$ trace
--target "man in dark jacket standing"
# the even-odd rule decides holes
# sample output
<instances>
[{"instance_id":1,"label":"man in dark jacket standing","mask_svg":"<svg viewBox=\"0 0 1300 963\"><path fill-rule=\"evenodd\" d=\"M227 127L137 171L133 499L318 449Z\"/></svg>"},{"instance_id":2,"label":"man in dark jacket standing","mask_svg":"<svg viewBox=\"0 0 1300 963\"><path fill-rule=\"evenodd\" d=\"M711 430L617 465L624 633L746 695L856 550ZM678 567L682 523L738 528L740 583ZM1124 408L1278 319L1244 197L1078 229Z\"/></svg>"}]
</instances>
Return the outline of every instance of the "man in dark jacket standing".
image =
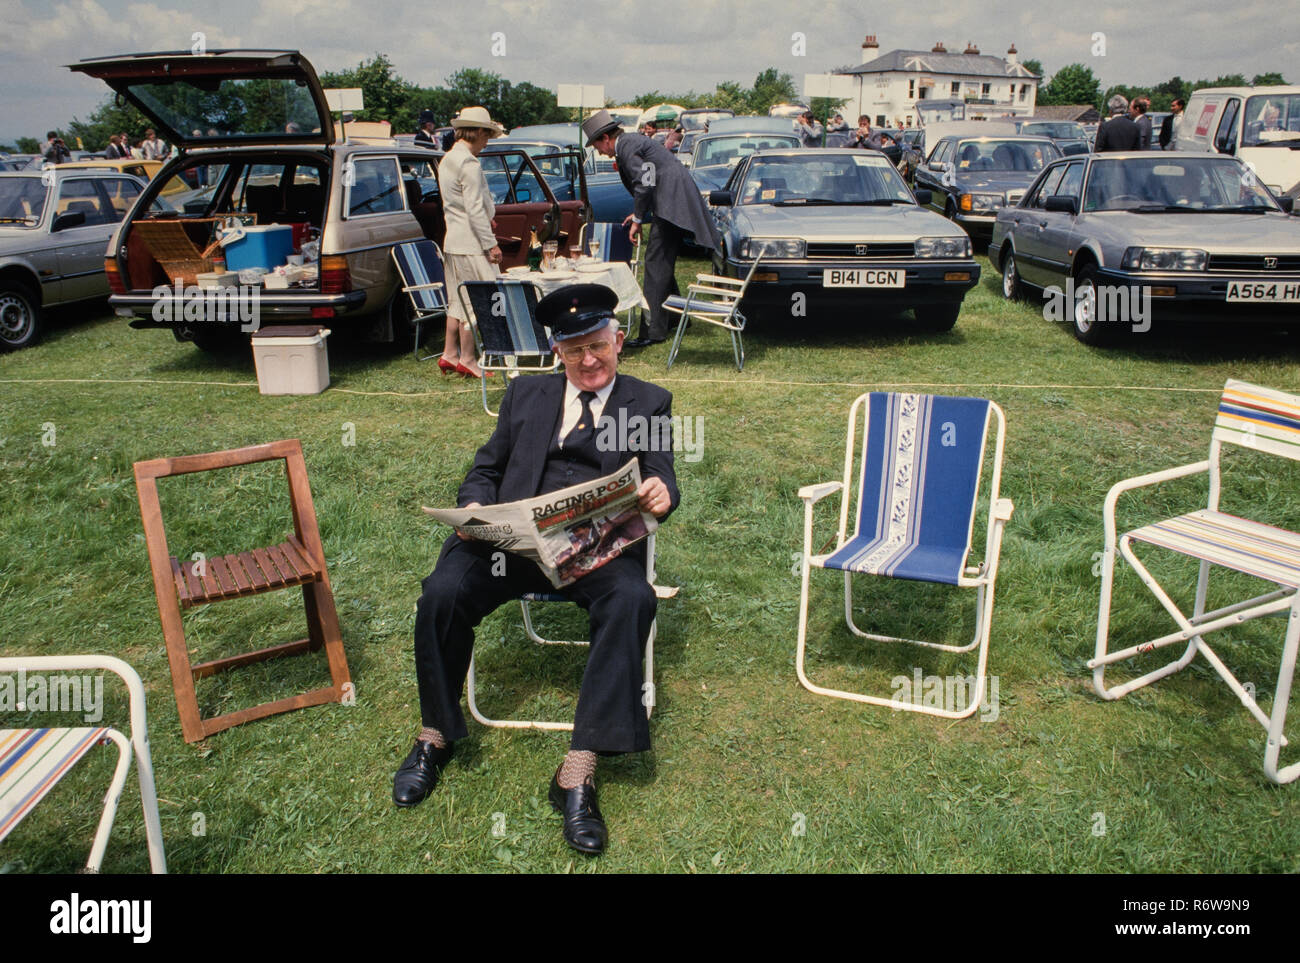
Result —
<instances>
[{"instance_id":1,"label":"man in dark jacket standing","mask_svg":"<svg viewBox=\"0 0 1300 963\"><path fill-rule=\"evenodd\" d=\"M1093 152L1098 153L1112 151L1129 151L1139 149L1141 133L1137 124L1128 114L1129 106L1127 98L1120 94L1115 94L1107 103L1112 116L1098 128Z\"/></svg>"},{"instance_id":2,"label":"man in dark jacket standing","mask_svg":"<svg viewBox=\"0 0 1300 963\"><path fill-rule=\"evenodd\" d=\"M654 225L646 251L644 293L650 308L648 319L643 319L640 337L627 343L628 347L636 348L663 342L668 335L670 319L662 304L670 294L678 293L674 273L676 260L686 236L693 235L696 244L718 250L720 243L712 218L694 180L687 169L663 145L644 135L625 132L605 109L594 114L583 123L586 144L604 156L614 157L622 181L634 198L633 213L622 223L631 225L629 236L634 243L640 235L641 226L653 213Z\"/></svg>"}]
</instances>

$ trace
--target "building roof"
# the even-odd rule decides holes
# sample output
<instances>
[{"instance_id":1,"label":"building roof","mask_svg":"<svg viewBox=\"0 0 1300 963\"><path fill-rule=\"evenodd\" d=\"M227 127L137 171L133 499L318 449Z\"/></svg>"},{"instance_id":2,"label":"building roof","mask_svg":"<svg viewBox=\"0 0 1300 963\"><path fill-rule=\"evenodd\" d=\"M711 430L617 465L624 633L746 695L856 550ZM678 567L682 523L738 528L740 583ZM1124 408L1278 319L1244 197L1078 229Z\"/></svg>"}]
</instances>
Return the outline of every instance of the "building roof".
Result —
<instances>
[{"instance_id":1,"label":"building roof","mask_svg":"<svg viewBox=\"0 0 1300 963\"><path fill-rule=\"evenodd\" d=\"M1001 57L951 52L938 53L915 50L892 50L866 63L840 69L834 72L852 75L896 71L940 74L945 75L971 75L1036 79L1042 78L1020 64L1011 64Z\"/></svg>"},{"instance_id":2,"label":"building roof","mask_svg":"<svg viewBox=\"0 0 1300 963\"><path fill-rule=\"evenodd\" d=\"M1101 117L1100 113L1091 105L1057 105L1045 106L1040 104L1035 107L1034 117L1041 119L1076 121L1083 123L1090 123L1099 121Z\"/></svg>"}]
</instances>

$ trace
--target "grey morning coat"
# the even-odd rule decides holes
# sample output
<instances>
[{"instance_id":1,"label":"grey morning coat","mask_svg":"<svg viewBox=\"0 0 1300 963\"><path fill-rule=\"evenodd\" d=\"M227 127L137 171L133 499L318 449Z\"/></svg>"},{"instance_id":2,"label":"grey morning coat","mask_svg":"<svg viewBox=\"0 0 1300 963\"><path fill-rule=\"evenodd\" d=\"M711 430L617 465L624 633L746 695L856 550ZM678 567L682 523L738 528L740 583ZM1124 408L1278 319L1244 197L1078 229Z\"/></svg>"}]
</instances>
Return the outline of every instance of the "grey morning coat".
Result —
<instances>
[{"instance_id":1,"label":"grey morning coat","mask_svg":"<svg viewBox=\"0 0 1300 963\"><path fill-rule=\"evenodd\" d=\"M633 212L639 220L645 221L649 215L666 220L694 236L696 244L720 250L720 239L709 211L696 183L688 171L669 150L651 138L635 133L621 133L615 142L615 156L621 180L634 197Z\"/></svg>"}]
</instances>

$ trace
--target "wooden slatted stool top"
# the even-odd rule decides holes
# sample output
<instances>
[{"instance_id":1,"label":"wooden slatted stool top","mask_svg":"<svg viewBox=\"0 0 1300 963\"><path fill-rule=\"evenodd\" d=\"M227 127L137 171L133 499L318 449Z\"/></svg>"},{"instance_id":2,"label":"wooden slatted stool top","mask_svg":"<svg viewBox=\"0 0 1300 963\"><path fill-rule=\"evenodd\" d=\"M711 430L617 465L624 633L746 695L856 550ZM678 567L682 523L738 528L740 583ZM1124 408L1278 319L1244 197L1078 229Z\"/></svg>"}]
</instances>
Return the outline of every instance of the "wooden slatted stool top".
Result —
<instances>
[{"instance_id":1,"label":"wooden slatted stool top","mask_svg":"<svg viewBox=\"0 0 1300 963\"><path fill-rule=\"evenodd\" d=\"M169 557L174 584L182 607L187 609L204 603L253 595L263 592L301 585L321 580L325 566L313 560L310 552L297 536L290 536L286 541L270 547L208 558L202 562L194 560L182 562L174 556Z\"/></svg>"}]
</instances>

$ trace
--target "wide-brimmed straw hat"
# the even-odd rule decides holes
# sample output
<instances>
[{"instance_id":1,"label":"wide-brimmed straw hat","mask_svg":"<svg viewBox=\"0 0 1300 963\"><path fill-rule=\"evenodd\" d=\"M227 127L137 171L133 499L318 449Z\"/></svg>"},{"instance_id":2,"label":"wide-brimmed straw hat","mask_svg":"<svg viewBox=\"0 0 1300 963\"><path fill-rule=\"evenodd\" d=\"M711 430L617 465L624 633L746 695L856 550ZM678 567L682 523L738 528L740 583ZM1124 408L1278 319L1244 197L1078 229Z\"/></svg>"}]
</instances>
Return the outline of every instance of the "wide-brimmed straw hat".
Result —
<instances>
[{"instance_id":1,"label":"wide-brimmed straw hat","mask_svg":"<svg viewBox=\"0 0 1300 963\"><path fill-rule=\"evenodd\" d=\"M452 127L458 129L468 127L484 128L490 131L493 137L500 136L505 133L504 127L499 123L491 119L488 110L481 106L464 107L457 116L451 119L450 123Z\"/></svg>"}]
</instances>

